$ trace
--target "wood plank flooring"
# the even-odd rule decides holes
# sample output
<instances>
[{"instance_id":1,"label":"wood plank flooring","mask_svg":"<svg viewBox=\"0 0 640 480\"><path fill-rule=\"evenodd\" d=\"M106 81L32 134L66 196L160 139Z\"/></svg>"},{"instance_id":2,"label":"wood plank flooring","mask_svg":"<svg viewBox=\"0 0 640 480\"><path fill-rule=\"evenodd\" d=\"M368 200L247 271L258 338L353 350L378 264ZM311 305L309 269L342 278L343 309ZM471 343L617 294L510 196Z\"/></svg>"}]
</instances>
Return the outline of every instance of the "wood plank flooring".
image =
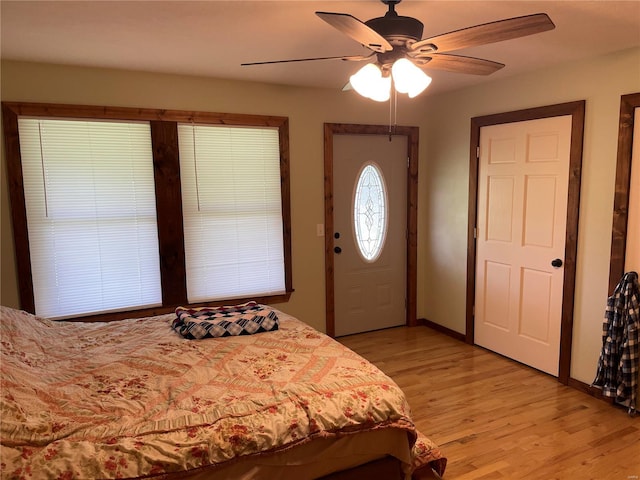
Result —
<instances>
[{"instance_id":1,"label":"wood plank flooring","mask_svg":"<svg viewBox=\"0 0 640 480\"><path fill-rule=\"evenodd\" d=\"M444 480L499 479L592 480L640 480L640 416L630 417L625 409L613 406L573 388L562 385L553 377L478 347L471 346L426 327L398 327L390 329L338 338L340 342L362 355L394 379L407 395L418 429L439 445L448 459Z\"/></svg>"}]
</instances>

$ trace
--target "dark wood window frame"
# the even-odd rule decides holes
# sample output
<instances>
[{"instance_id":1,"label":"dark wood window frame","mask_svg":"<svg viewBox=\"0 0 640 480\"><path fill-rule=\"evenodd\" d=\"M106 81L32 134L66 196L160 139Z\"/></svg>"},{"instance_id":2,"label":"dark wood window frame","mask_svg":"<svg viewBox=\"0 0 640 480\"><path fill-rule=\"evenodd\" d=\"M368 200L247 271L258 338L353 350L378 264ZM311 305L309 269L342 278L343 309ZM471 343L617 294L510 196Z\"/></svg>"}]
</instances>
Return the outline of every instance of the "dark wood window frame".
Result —
<instances>
[{"instance_id":1,"label":"dark wood window frame","mask_svg":"<svg viewBox=\"0 0 640 480\"><path fill-rule=\"evenodd\" d=\"M2 102L2 109L7 167L18 277L18 283L21 309L34 313L35 309L20 151L18 120L19 116L58 118L122 120L150 122L153 156L162 295L162 306L121 312L86 316L79 319L86 321L101 321L121 319L133 316L145 316L171 312L179 305L188 305L186 285L185 255L183 235L183 224L177 127L178 123L244 126L275 127L279 133L281 187L282 203L285 281L286 294L251 298L262 303L279 303L288 301L292 292L291 224L289 169L289 129L287 117L136 108L9 102ZM216 301L205 304L216 305L228 302ZM250 299L233 299L237 303Z\"/></svg>"}]
</instances>

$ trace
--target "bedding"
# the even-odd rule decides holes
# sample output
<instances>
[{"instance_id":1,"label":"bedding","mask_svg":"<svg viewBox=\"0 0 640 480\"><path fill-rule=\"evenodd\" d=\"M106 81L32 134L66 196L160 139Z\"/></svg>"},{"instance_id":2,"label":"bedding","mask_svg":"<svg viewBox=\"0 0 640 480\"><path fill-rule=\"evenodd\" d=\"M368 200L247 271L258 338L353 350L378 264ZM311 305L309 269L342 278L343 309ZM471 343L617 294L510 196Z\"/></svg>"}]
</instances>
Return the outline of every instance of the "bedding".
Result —
<instances>
[{"instance_id":1,"label":"bedding","mask_svg":"<svg viewBox=\"0 0 640 480\"><path fill-rule=\"evenodd\" d=\"M277 313L272 309L254 302L248 302L244 304L233 306L190 308L180 307L176 308L176 317L172 324L174 330L184 337L190 339L211 338L240 335L248 335L276 330L279 328L279 319Z\"/></svg>"},{"instance_id":2,"label":"bedding","mask_svg":"<svg viewBox=\"0 0 640 480\"><path fill-rule=\"evenodd\" d=\"M1 392L0 469L2 479L185 478L282 478L311 479L390 455L399 460L406 477L429 468L442 475L447 461L435 444L415 430L405 396L396 384L372 364L327 336L278 310L279 329L258 334L187 340L172 330L174 314L104 323L55 322L1 306Z\"/></svg>"}]
</instances>

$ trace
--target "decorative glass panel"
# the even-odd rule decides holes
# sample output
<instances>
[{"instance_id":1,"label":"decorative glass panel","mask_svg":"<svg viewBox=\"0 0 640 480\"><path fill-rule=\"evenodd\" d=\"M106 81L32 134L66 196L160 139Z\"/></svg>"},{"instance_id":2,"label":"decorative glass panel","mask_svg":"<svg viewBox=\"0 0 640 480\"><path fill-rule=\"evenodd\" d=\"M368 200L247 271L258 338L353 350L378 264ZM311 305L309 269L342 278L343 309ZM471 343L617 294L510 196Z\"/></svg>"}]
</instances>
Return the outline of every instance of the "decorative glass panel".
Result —
<instances>
[{"instance_id":1,"label":"decorative glass panel","mask_svg":"<svg viewBox=\"0 0 640 480\"><path fill-rule=\"evenodd\" d=\"M367 262L374 262L380 254L384 244L387 228L387 196L385 184L380 170L374 163L367 163L361 170L356 183L353 210L353 221L356 244L361 255Z\"/></svg>"}]
</instances>

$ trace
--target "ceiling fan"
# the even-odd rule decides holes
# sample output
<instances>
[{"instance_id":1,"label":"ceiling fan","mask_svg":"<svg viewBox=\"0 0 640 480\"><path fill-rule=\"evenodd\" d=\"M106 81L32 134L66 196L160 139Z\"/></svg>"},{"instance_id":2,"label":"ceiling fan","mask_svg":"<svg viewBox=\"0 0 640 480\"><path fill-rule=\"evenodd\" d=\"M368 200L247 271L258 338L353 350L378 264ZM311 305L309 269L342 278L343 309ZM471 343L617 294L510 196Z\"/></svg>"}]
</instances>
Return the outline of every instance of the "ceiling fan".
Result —
<instances>
[{"instance_id":1,"label":"ceiling fan","mask_svg":"<svg viewBox=\"0 0 640 480\"><path fill-rule=\"evenodd\" d=\"M458 30L422 39L424 24L415 18L397 15L395 8L402 0L380 0L389 7L386 15L363 22L347 13L315 12L318 17L370 50L371 54L365 55L321 57L243 63L242 66L338 59L348 61L363 61L371 59L376 55L375 62L366 65L361 71L367 70L374 75L361 80L367 86L379 83L382 90L390 88L392 77L397 91L401 91L398 84L402 74L396 72L396 65L401 64L407 75L414 75L417 81L422 79L423 88L416 93L416 89L404 91L412 97L423 91L431 80L421 69L425 67L452 72L468 74L488 75L504 67L504 64L488 60L448 53L457 50L527 36L556 28L546 13L540 13L495 21ZM386 93L382 95L364 95L382 101L389 99ZM353 75L350 83L358 92L358 79ZM424 80L420 74L429 79Z\"/></svg>"}]
</instances>

